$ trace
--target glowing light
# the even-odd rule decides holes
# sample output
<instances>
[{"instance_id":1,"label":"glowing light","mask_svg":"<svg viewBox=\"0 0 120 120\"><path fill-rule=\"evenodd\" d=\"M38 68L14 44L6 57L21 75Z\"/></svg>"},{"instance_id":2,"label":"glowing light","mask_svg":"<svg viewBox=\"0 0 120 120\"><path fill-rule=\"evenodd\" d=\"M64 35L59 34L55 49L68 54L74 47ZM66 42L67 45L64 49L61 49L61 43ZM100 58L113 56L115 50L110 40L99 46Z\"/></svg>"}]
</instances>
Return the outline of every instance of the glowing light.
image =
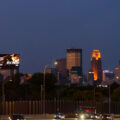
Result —
<instances>
[{"instance_id":1,"label":"glowing light","mask_svg":"<svg viewBox=\"0 0 120 120\"><path fill-rule=\"evenodd\" d=\"M55 60L54 65L57 65L59 63L56 61Z\"/></svg>"},{"instance_id":2,"label":"glowing light","mask_svg":"<svg viewBox=\"0 0 120 120\"><path fill-rule=\"evenodd\" d=\"M101 59L101 54L99 50L93 50L92 57L93 59L94 57L97 61L100 57Z\"/></svg>"},{"instance_id":3,"label":"glowing light","mask_svg":"<svg viewBox=\"0 0 120 120\"><path fill-rule=\"evenodd\" d=\"M89 72L89 74L94 74L94 72Z\"/></svg>"},{"instance_id":4,"label":"glowing light","mask_svg":"<svg viewBox=\"0 0 120 120\"><path fill-rule=\"evenodd\" d=\"M116 78L117 79L119 79L118 75Z\"/></svg>"},{"instance_id":5,"label":"glowing light","mask_svg":"<svg viewBox=\"0 0 120 120\"><path fill-rule=\"evenodd\" d=\"M99 50L93 50L91 58L91 62L92 61L96 60L97 61L101 58L101 54ZM98 80L98 68L96 62L92 64L95 64L93 65L92 65L92 69L94 73L94 79L95 81Z\"/></svg>"},{"instance_id":6,"label":"glowing light","mask_svg":"<svg viewBox=\"0 0 120 120\"><path fill-rule=\"evenodd\" d=\"M83 119L86 117L83 115L81 115L80 118Z\"/></svg>"}]
</instances>

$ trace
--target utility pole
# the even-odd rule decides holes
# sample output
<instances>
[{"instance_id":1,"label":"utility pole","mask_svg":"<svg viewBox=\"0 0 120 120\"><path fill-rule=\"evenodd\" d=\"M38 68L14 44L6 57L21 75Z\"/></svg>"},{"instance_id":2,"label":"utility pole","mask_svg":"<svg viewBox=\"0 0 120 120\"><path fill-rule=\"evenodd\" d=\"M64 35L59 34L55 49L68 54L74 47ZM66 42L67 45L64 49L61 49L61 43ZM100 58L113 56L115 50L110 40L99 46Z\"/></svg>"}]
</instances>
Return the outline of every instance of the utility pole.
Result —
<instances>
[{"instance_id":1,"label":"utility pole","mask_svg":"<svg viewBox=\"0 0 120 120\"><path fill-rule=\"evenodd\" d=\"M5 86L4 87L5 83L5 82L3 78L3 75L0 74L0 79L2 82L2 114L4 114L4 109L5 97L5 88L4 90Z\"/></svg>"}]
</instances>

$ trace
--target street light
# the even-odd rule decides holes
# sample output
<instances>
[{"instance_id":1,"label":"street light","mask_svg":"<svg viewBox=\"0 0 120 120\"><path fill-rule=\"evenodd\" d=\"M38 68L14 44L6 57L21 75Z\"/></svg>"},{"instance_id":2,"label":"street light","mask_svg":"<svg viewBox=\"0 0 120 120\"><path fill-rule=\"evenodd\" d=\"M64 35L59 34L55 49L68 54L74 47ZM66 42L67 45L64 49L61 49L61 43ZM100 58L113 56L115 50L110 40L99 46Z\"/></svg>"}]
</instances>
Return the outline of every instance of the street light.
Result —
<instances>
[{"instance_id":1,"label":"street light","mask_svg":"<svg viewBox=\"0 0 120 120\"><path fill-rule=\"evenodd\" d=\"M59 112L59 95L60 97L59 93L60 91L57 92L57 98L58 96L57 101L57 112ZM57 70L57 78L59 84L60 82L60 78L59 80L60 73L59 75L59 70ZM54 65L57 66L58 64L57 60L56 62L55 60Z\"/></svg>"},{"instance_id":2,"label":"street light","mask_svg":"<svg viewBox=\"0 0 120 120\"><path fill-rule=\"evenodd\" d=\"M60 77L60 74L58 70L57 71L57 78L58 82L60 82L60 78L59 80ZM57 60L56 62L55 60L54 65L57 66L58 64Z\"/></svg>"}]
</instances>

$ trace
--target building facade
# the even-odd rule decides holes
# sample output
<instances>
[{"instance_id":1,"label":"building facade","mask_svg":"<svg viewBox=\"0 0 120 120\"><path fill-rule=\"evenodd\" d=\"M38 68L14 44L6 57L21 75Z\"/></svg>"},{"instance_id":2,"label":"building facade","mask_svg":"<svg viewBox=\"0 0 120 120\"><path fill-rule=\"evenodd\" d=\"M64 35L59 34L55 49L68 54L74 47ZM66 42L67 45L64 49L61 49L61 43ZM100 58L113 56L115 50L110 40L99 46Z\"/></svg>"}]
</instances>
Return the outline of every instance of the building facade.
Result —
<instances>
[{"instance_id":1,"label":"building facade","mask_svg":"<svg viewBox=\"0 0 120 120\"><path fill-rule=\"evenodd\" d=\"M114 76L114 73L111 71L107 70L103 70L103 81L107 81L105 82L109 81L108 82L112 80L113 80Z\"/></svg>"},{"instance_id":2,"label":"building facade","mask_svg":"<svg viewBox=\"0 0 120 120\"><path fill-rule=\"evenodd\" d=\"M90 69L88 73L88 83L89 85L93 85L94 83L94 73L92 69Z\"/></svg>"},{"instance_id":3,"label":"building facade","mask_svg":"<svg viewBox=\"0 0 120 120\"><path fill-rule=\"evenodd\" d=\"M57 59L55 62L56 67L58 74L57 72L57 76L58 80L61 84L65 82L67 78L66 64L66 58L60 58L62 59Z\"/></svg>"},{"instance_id":4,"label":"building facade","mask_svg":"<svg viewBox=\"0 0 120 120\"><path fill-rule=\"evenodd\" d=\"M94 84L100 84L102 81L102 67L101 54L99 50L93 50L91 58L91 70L93 71L94 75L94 80L93 78Z\"/></svg>"},{"instance_id":5,"label":"building facade","mask_svg":"<svg viewBox=\"0 0 120 120\"><path fill-rule=\"evenodd\" d=\"M78 48L69 48L71 49L67 49L66 60L66 68L68 72L69 77L69 81L70 80L72 84L76 84L80 83L82 75L82 49Z\"/></svg>"},{"instance_id":6,"label":"building facade","mask_svg":"<svg viewBox=\"0 0 120 120\"><path fill-rule=\"evenodd\" d=\"M114 69L114 73L115 77L114 75L114 80L120 80L120 65L119 65L115 67Z\"/></svg>"}]
</instances>

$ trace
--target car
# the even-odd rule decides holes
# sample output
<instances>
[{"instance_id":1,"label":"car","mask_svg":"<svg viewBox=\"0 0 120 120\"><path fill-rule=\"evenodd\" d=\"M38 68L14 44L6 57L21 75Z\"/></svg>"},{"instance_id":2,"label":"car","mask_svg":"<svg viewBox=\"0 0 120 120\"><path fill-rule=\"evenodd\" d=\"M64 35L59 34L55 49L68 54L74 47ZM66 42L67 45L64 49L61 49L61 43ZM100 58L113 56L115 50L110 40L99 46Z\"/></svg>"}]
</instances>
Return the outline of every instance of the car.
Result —
<instances>
[{"instance_id":1,"label":"car","mask_svg":"<svg viewBox=\"0 0 120 120\"><path fill-rule=\"evenodd\" d=\"M9 115L8 120L25 120L24 117L24 115L18 114L14 114L10 116Z\"/></svg>"},{"instance_id":2,"label":"car","mask_svg":"<svg viewBox=\"0 0 120 120\"><path fill-rule=\"evenodd\" d=\"M54 119L65 119L65 115L62 113L58 113L54 115Z\"/></svg>"},{"instance_id":3,"label":"car","mask_svg":"<svg viewBox=\"0 0 120 120\"><path fill-rule=\"evenodd\" d=\"M87 118L91 118L91 114L95 114L96 112L96 108L94 107L84 106L80 106L76 109L75 116L76 118L81 117L79 116L84 115L84 118L86 115Z\"/></svg>"},{"instance_id":4,"label":"car","mask_svg":"<svg viewBox=\"0 0 120 120\"><path fill-rule=\"evenodd\" d=\"M78 119L82 120L85 119L89 119L90 118L90 114L88 113L81 113L78 115Z\"/></svg>"},{"instance_id":5,"label":"car","mask_svg":"<svg viewBox=\"0 0 120 120\"><path fill-rule=\"evenodd\" d=\"M102 115L102 120L114 120L113 115L109 115L105 114L106 115Z\"/></svg>"},{"instance_id":6,"label":"car","mask_svg":"<svg viewBox=\"0 0 120 120\"><path fill-rule=\"evenodd\" d=\"M92 119L100 119L101 117L101 115L99 114L91 114L90 117Z\"/></svg>"}]
</instances>

